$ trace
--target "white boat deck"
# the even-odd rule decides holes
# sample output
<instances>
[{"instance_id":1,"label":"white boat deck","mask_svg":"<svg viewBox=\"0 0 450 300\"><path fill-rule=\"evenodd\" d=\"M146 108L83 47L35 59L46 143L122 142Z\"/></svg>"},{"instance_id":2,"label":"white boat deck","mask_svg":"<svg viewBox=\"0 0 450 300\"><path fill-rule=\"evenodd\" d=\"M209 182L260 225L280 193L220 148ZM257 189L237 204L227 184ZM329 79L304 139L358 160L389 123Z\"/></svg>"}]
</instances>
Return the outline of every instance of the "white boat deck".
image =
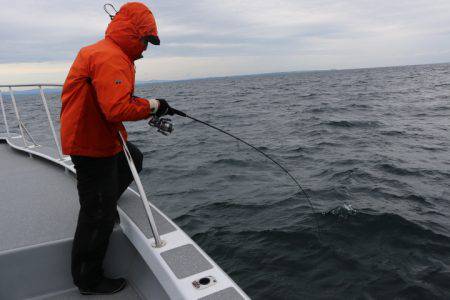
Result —
<instances>
[{"instance_id":1,"label":"white boat deck","mask_svg":"<svg viewBox=\"0 0 450 300\"><path fill-rule=\"evenodd\" d=\"M79 294L78 290L74 289L46 296L45 300L75 300L79 299L94 300L101 300L105 299L105 296L97 296L93 295L89 296ZM141 299L133 288L128 286L119 293L107 296L107 300L126 300ZM36 298L32 300L37 300Z\"/></svg>"},{"instance_id":2,"label":"white boat deck","mask_svg":"<svg viewBox=\"0 0 450 300\"><path fill-rule=\"evenodd\" d=\"M73 237L79 206L75 180L74 176L67 174L60 168L42 160L29 158L26 154L14 150L5 144L0 144L0 160L1 164L0 171L0 228L7 229L0 231L0 251L9 250Z\"/></svg>"},{"instance_id":3,"label":"white boat deck","mask_svg":"<svg viewBox=\"0 0 450 300\"><path fill-rule=\"evenodd\" d=\"M0 299L96 299L101 297L81 296L71 282L70 271L70 250L79 208L75 176L69 169L73 169L70 160L56 163L41 157L55 155L50 148L41 147L28 149L25 153L20 139L9 139L7 143L0 143L0 235ZM248 299L220 268L172 222L152 205L151 209L160 235L169 245L156 250L149 250L141 241L152 240L153 236L142 202L134 191L128 189L119 201L119 210L121 218L121 226L116 226L105 262L105 271L111 276L125 276L131 284L119 294L106 297L108 299L176 299L231 300ZM218 281L213 285L197 291L193 286L193 281L210 276ZM179 289L166 291L172 285ZM4 292L14 288L14 293Z\"/></svg>"},{"instance_id":4,"label":"white boat deck","mask_svg":"<svg viewBox=\"0 0 450 300\"><path fill-rule=\"evenodd\" d=\"M0 204L0 228L9 228L0 232L0 251L18 248L73 237L75 230L79 207L75 175L71 173L65 173L63 169L38 158L29 158L27 154L16 151L5 144L1 144L0 159L2 166L0 170L0 190L2 194ZM142 206L135 194L128 189L120 200L119 205L134 221L148 238L152 237L150 226ZM165 234L177 230L160 213L153 209L155 219L161 234Z\"/></svg>"},{"instance_id":5,"label":"white boat deck","mask_svg":"<svg viewBox=\"0 0 450 300\"><path fill-rule=\"evenodd\" d=\"M31 158L25 153L12 149L8 144L0 144L0 229L0 275L0 296L1 300L9 288L23 285L23 292L31 285L37 286L34 276L36 271L41 271L44 279L51 272L52 266L42 270L42 265L34 263L33 260L45 259L47 264L64 262L59 271L66 272L64 284L67 289L60 291L47 293L43 291L40 295L28 299L97 299L101 297L89 296L82 296L70 281L70 242L74 235L79 207L76 186L76 180L73 174L64 172L64 169L39 158ZM142 299L132 286L128 286L125 290L118 294L109 296L108 299ZM113 245L118 245L120 230L116 228L112 241ZM7 295L19 299L31 294L21 292ZM66 253L67 257L61 257L60 253ZM50 253L55 255L52 261ZM111 273L121 273L116 270ZM130 258L123 256L126 261Z\"/></svg>"}]
</instances>

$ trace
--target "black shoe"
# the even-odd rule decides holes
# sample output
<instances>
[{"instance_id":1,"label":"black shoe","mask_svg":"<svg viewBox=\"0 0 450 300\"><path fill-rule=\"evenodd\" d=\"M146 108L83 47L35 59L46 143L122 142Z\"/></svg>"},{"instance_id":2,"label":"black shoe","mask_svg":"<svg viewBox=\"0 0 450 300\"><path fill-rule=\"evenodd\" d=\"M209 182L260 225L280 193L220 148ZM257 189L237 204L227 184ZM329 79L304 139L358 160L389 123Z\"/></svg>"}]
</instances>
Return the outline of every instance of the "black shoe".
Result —
<instances>
[{"instance_id":1,"label":"black shoe","mask_svg":"<svg viewBox=\"0 0 450 300\"><path fill-rule=\"evenodd\" d=\"M79 290L80 294L85 295L106 295L116 293L120 291L125 288L126 284L126 280L123 278L112 279L104 277L103 277L99 284L93 287L87 288L79 288Z\"/></svg>"}]
</instances>

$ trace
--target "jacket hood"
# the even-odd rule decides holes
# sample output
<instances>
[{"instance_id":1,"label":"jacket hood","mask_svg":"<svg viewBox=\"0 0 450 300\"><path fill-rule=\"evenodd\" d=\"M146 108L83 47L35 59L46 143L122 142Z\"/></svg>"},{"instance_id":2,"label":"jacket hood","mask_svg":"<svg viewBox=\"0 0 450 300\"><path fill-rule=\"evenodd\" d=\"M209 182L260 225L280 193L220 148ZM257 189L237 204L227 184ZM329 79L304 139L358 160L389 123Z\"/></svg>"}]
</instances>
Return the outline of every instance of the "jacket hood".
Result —
<instances>
[{"instance_id":1,"label":"jacket hood","mask_svg":"<svg viewBox=\"0 0 450 300\"><path fill-rule=\"evenodd\" d=\"M133 61L142 57L142 53L145 49L145 45L141 42L141 38L149 36L158 36L156 21L152 13L148 7L142 3L136 2L130 2L123 5L108 26L105 36L115 42L129 58Z\"/></svg>"}]
</instances>

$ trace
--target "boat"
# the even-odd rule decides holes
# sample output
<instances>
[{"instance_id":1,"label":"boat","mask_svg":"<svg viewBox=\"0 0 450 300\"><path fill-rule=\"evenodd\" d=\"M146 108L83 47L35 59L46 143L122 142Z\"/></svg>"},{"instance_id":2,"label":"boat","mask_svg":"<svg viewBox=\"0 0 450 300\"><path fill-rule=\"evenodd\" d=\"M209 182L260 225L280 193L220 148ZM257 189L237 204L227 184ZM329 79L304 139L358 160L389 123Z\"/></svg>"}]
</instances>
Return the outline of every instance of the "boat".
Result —
<instances>
[{"instance_id":1,"label":"boat","mask_svg":"<svg viewBox=\"0 0 450 300\"><path fill-rule=\"evenodd\" d=\"M0 299L88 299L92 296L81 296L72 281L70 266L71 249L79 208L75 169L70 157L63 155L55 126L50 113L45 88L61 88L61 84L38 84L0 85L0 102L4 128L0 130ZM137 190L129 188L118 201L120 223L115 226L104 263L105 275L113 277L125 277L128 283L127 287L119 293L101 297L103 299L174 299L229 300L250 299L240 287L176 224L146 198L144 189L136 172L135 179ZM47 116L48 125L55 147L40 145L31 135L20 114L20 103L15 94L18 88L37 88ZM7 110L6 101L11 101L12 112ZM134 166L129 160L130 168Z\"/></svg>"}]
</instances>

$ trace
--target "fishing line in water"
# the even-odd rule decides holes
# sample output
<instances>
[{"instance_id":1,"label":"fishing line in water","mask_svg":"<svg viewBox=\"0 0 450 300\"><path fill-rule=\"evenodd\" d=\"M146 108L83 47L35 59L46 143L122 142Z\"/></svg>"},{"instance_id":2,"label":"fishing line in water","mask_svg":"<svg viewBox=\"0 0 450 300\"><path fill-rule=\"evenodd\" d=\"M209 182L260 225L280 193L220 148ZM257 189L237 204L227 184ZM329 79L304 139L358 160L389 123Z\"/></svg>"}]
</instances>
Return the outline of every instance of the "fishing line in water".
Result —
<instances>
[{"instance_id":1,"label":"fishing line in water","mask_svg":"<svg viewBox=\"0 0 450 300\"><path fill-rule=\"evenodd\" d=\"M316 223L317 231L318 238L320 239L320 228L319 223L317 217L316 211L308 194L302 187L296 178L282 165L270 156L255 146L236 136L222 129L203 121L196 118L188 115L184 112L173 109L174 113L180 116L188 118L194 121L202 124L216 130L237 140L243 143L256 151L268 159L276 165L288 175L298 188L301 193L305 196L308 203L313 213L314 218ZM171 123L169 119L162 118L154 121L150 121L150 125L157 127L159 132L166 134L172 132L173 128ZM166 124L167 129L163 129Z\"/></svg>"}]
</instances>

